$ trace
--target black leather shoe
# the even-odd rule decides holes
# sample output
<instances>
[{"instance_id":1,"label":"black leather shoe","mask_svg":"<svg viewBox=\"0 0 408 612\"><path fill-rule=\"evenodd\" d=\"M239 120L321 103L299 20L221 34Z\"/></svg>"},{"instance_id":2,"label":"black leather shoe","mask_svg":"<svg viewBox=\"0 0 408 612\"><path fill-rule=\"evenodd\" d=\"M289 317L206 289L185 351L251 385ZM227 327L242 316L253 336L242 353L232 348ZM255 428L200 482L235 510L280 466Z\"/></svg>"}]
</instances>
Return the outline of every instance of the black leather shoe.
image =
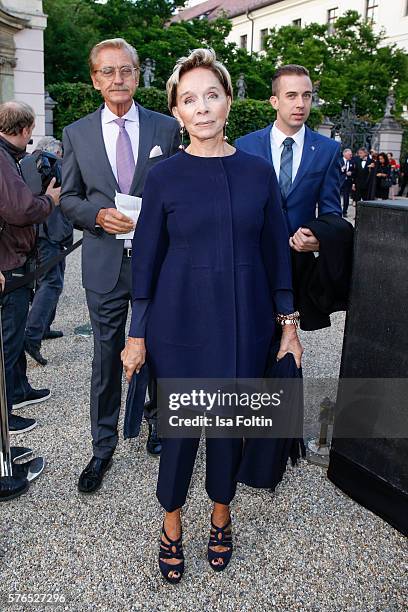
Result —
<instances>
[{"instance_id":1,"label":"black leather shoe","mask_svg":"<svg viewBox=\"0 0 408 612\"><path fill-rule=\"evenodd\" d=\"M63 332L58 330L50 330L46 332L45 331L43 338L45 340L57 339L63 337Z\"/></svg>"},{"instance_id":2,"label":"black leather shoe","mask_svg":"<svg viewBox=\"0 0 408 612\"><path fill-rule=\"evenodd\" d=\"M30 448L24 447L14 447L14 446L10 448L10 450L11 458L13 463L17 461L27 457L33 454L33 452Z\"/></svg>"},{"instance_id":3,"label":"black leather shoe","mask_svg":"<svg viewBox=\"0 0 408 612\"><path fill-rule=\"evenodd\" d=\"M37 426L36 420L31 418L24 418L14 414L10 414L8 418L9 430L10 435L17 434L25 433L33 429Z\"/></svg>"},{"instance_id":4,"label":"black leather shoe","mask_svg":"<svg viewBox=\"0 0 408 612\"><path fill-rule=\"evenodd\" d=\"M27 491L29 487L29 482L26 478L6 476L0 478L0 501L7 501L18 497Z\"/></svg>"},{"instance_id":5,"label":"black leather shoe","mask_svg":"<svg viewBox=\"0 0 408 612\"><path fill-rule=\"evenodd\" d=\"M34 360L42 366L45 366L47 363L47 359L45 359L42 355L40 351L40 347L31 343L27 340L25 340L24 344L24 348L25 352L29 354Z\"/></svg>"},{"instance_id":6,"label":"black leather shoe","mask_svg":"<svg viewBox=\"0 0 408 612\"><path fill-rule=\"evenodd\" d=\"M159 457L162 449L162 444L157 432L157 424L148 424L149 429L148 438L146 446L146 449L149 454L155 457Z\"/></svg>"},{"instance_id":7,"label":"black leather shoe","mask_svg":"<svg viewBox=\"0 0 408 612\"><path fill-rule=\"evenodd\" d=\"M78 491L85 493L92 493L97 491L102 484L103 478L107 470L109 470L112 464L112 457L105 459L101 459L93 456L91 460L81 474L78 483Z\"/></svg>"},{"instance_id":8,"label":"black leather shoe","mask_svg":"<svg viewBox=\"0 0 408 612\"><path fill-rule=\"evenodd\" d=\"M25 396L18 398L13 398L13 409L19 409L25 407L29 405L40 403L47 400L51 395L51 391L45 388L43 389L35 389L31 388L29 392Z\"/></svg>"}]
</instances>

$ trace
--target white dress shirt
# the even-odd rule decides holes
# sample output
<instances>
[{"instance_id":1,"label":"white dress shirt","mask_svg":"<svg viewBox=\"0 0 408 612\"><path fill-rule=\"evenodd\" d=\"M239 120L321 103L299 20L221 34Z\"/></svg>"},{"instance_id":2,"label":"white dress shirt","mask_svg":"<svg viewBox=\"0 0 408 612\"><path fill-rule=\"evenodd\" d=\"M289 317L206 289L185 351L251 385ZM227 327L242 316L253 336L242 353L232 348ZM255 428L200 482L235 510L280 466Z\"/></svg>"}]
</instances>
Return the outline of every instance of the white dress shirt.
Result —
<instances>
[{"instance_id":1,"label":"white dress shirt","mask_svg":"<svg viewBox=\"0 0 408 612\"><path fill-rule=\"evenodd\" d=\"M105 105L101 112L102 130L104 143L106 151L114 175L117 181L118 179L116 160L116 143L120 128L114 121L120 117L116 115ZM131 108L122 118L126 120L125 124L125 128L130 138L135 165L136 166L138 158L139 138L139 117L138 108L133 101ZM132 244L131 240L124 240L124 248L131 248Z\"/></svg>"},{"instance_id":2,"label":"white dress shirt","mask_svg":"<svg viewBox=\"0 0 408 612\"><path fill-rule=\"evenodd\" d=\"M105 104L101 114L102 128L103 138L107 155L114 175L117 181L116 152L116 143L119 132L119 127L114 121L119 118ZM137 164L139 143L139 115L137 107L133 101L131 108L122 118L126 120L125 124L125 128L130 138L135 165Z\"/></svg>"},{"instance_id":3,"label":"white dress shirt","mask_svg":"<svg viewBox=\"0 0 408 612\"><path fill-rule=\"evenodd\" d=\"M279 180L281 157L283 149L283 142L288 136L282 132L279 128L276 127L276 121L272 127L270 136L272 160L277 178ZM304 125L293 135L291 137L294 141L292 148L293 153L292 170L292 183L294 181L300 165L301 161L305 135L305 126Z\"/></svg>"}]
</instances>

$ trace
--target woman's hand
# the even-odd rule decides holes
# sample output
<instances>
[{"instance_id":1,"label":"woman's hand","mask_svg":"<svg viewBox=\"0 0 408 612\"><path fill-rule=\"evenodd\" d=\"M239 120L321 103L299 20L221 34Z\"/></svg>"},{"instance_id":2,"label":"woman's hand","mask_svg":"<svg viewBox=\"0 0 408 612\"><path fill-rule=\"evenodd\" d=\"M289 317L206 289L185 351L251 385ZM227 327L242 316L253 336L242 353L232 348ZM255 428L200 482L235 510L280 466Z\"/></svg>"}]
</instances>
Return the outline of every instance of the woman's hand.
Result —
<instances>
[{"instance_id":1,"label":"woman's hand","mask_svg":"<svg viewBox=\"0 0 408 612\"><path fill-rule=\"evenodd\" d=\"M298 338L296 329L295 325L283 325L282 328L282 336L279 351L277 355L277 360L281 359L288 353L292 353L294 357L297 367L300 368L301 366L301 358L304 350Z\"/></svg>"},{"instance_id":2,"label":"woman's hand","mask_svg":"<svg viewBox=\"0 0 408 612\"><path fill-rule=\"evenodd\" d=\"M121 354L121 358L126 377L128 384L130 382L134 372L138 373L145 362L146 355L146 351L144 338L133 338L129 337L125 347Z\"/></svg>"}]
</instances>

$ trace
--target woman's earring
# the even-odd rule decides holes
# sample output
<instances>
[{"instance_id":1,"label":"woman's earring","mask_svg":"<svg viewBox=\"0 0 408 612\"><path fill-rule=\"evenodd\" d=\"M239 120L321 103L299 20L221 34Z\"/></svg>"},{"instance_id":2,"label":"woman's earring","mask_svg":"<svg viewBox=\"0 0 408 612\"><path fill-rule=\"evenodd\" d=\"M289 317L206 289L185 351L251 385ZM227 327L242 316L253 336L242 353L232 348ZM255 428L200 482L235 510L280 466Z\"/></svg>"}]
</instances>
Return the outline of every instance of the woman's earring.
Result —
<instances>
[{"instance_id":1,"label":"woman's earring","mask_svg":"<svg viewBox=\"0 0 408 612\"><path fill-rule=\"evenodd\" d=\"M226 133L226 129L228 125L228 120L225 121L227 122L225 122L223 130L224 132L223 140L226 141L228 141L228 137Z\"/></svg>"},{"instance_id":2,"label":"woman's earring","mask_svg":"<svg viewBox=\"0 0 408 612\"><path fill-rule=\"evenodd\" d=\"M185 129L183 125L182 127L181 125L180 130L181 143L178 148L181 150L183 150L185 149L184 142L184 137Z\"/></svg>"}]
</instances>

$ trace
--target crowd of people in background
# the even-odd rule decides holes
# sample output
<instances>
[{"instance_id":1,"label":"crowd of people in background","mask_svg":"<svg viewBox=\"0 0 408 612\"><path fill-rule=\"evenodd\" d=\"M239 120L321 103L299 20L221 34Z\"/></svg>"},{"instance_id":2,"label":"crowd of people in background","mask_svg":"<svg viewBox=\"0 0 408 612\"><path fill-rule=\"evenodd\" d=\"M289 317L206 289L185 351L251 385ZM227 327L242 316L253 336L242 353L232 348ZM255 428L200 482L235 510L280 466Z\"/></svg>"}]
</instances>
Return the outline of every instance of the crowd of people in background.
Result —
<instances>
[{"instance_id":1,"label":"crowd of people in background","mask_svg":"<svg viewBox=\"0 0 408 612\"><path fill-rule=\"evenodd\" d=\"M404 196L408 180L408 156L403 157L399 165L392 152L379 152L373 149L369 151L364 147L360 147L354 156L351 148L344 148L341 167L342 179L341 189L343 204L343 216L347 218L350 198L356 203L361 200L388 199L393 200L398 196Z\"/></svg>"}]
</instances>

